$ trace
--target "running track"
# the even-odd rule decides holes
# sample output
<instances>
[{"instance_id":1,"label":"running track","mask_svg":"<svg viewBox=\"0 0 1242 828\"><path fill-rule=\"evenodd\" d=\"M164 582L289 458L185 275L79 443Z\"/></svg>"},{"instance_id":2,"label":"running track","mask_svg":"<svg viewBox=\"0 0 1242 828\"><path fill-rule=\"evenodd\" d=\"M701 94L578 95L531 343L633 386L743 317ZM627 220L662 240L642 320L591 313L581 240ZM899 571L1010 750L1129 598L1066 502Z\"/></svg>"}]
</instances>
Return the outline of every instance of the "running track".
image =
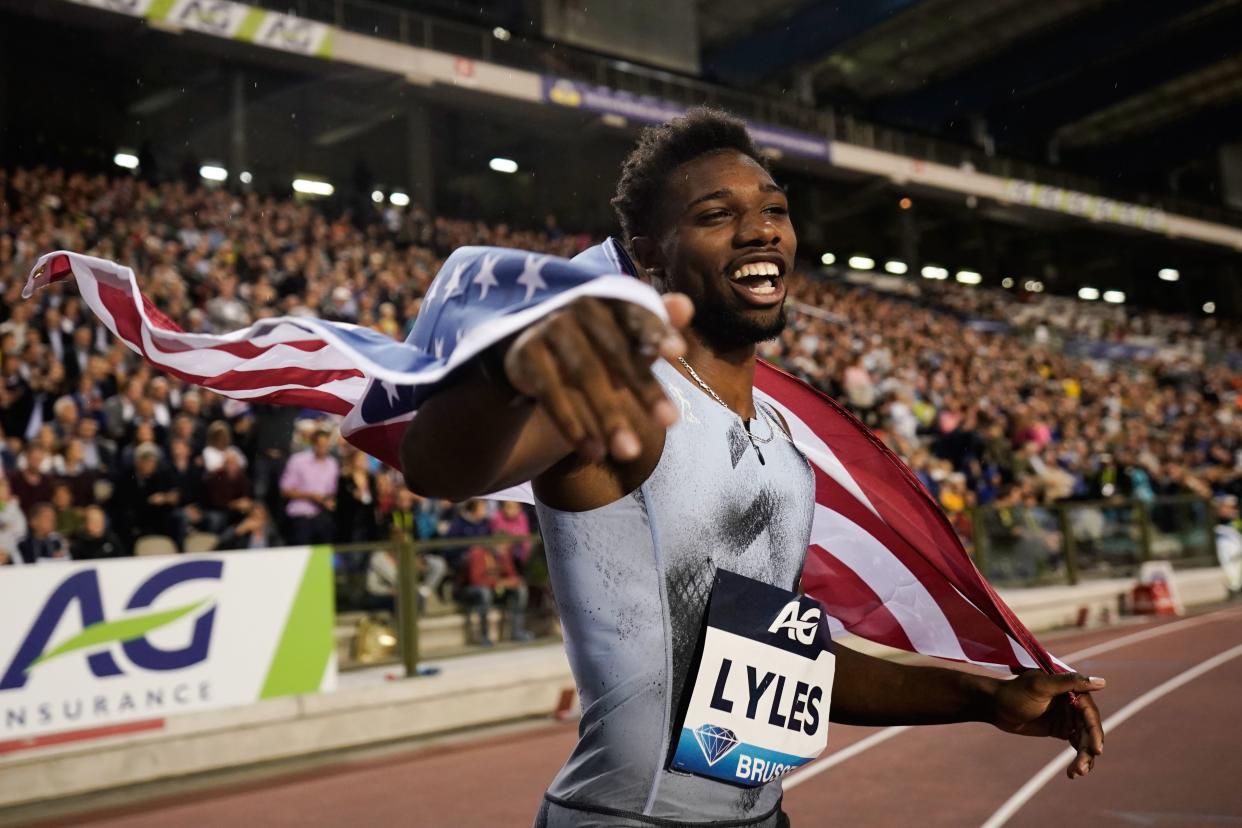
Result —
<instances>
[{"instance_id":1,"label":"running track","mask_svg":"<svg viewBox=\"0 0 1242 828\"><path fill-rule=\"evenodd\" d=\"M1108 732L1105 753L1090 776L1071 782L1063 776L1064 761L1058 761L1051 779L1032 781L1061 754L1063 743L1005 735L983 724L889 730L832 725L828 755L787 782L785 807L797 828L812 826L1140 826L1204 828L1242 824L1242 608L1226 607L1195 617L1050 637L1049 647L1081 671L1108 679L1108 689L1095 695L1105 719L1120 715L1124 720ZM544 786L570 749L575 734L572 725L549 725L514 734L484 736L455 745L342 763L312 771L116 809L59 823L105 828L145 828L180 825L275 826L397 825L409 826L528 826Z\"/></svg>"}]
</instances>

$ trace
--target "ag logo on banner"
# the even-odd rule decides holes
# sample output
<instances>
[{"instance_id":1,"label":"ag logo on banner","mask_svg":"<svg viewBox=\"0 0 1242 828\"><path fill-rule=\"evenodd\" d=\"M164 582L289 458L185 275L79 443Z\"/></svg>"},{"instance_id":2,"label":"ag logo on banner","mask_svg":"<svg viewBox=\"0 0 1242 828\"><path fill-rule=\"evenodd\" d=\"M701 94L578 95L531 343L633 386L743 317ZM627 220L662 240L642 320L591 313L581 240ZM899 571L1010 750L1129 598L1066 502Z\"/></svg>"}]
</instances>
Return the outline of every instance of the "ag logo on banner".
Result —
<instances>
[{"instance_id":1,"label":"ag logo on banner","mask_svg":"<svg viewBox=\"0 0 1242 828\"><path fill-rule=\"evenodd\" d=\"M109 645L117 642L134 668L151 671L170 671L201 663L206 657L216 610L214 606L199 613L211 600L204 599L158 612L131 612L150 608L153 602L173 586L193 580L220 580L224 561L199 559L181 562L155 572L137 588L126 604L126 617L111 621L105 619L98 569L92 567L69 574L53 592L34 621L0 680L0 691L22 688L26 685L30 671L42 663L77 652L90 652L86 659L93 677L102 678L124 674ZM170 649L163 649L152 644L147 635L184 617L196 614L188 644ZM63 617L75 608L83 629L49 650L49 644Z\"/></svg>"},{"instance_id":2,"label":"ag logo on banner","mask_svg":"<svg viewBox=\"0 0 1242 828\"><path fill-rule=\"evenodd\" d=\"M0 739L166 716L178 712L254 701L272 696L331 688L336 678L332 657L332 588L329 550L298 548L241 553L140 558L86 563L54 563L0 570L0 627L10 633L0 639Z\"/></svg>"}]
</instances>

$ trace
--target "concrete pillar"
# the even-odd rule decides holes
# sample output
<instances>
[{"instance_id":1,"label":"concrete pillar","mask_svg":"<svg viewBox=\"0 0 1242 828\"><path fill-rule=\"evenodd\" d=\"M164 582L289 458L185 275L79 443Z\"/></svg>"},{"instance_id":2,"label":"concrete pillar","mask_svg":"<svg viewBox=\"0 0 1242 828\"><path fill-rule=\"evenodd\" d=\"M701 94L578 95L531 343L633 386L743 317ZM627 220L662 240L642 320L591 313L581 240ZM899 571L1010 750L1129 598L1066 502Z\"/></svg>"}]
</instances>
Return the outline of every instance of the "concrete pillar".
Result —
<instances>
[{"instance_id":1,"label":"concrete pillar","mask_svg":"<svg viewBox=\"0 0 1242 828\"><path fill-rule=\"evenodd\" d=\"M241 69L235 69L230 77L230 131L228 165L230 177L229 182L231 187L241 187L239 177L242 171L246 169L249 163L247 151L245 86L246 79L245 74Z\"/></svg>"},{"instance_id":2,"label":"concrete pillar","mask_svg":"<svg viewBox=\"0 0 1242 828\"><path fill-rule=\"evenodd\" d=\"M9 57L8 61L0 57L0 159L11 157L7 152L11 144L11 140L8 134L11 120L8 86L11 72L10 67L10 62L13 58ZM0 27L0 56L12 56L9 44L11 36L4 27Z\"/></svg>"},{"instance_id":3,"label":"concrete pillar","mask_svg":"<svg viewBox=\"0 0 1242 828\"><path fill-rule=\"evenodd\" d=\"M412 101L407 105L406 120L407 158L406 177L412 200L423 207L431 214L435 214L435 178L434 147L432 137L432 120L437 113L429 104L419 101Z\"/></svg>"}]
</instances>

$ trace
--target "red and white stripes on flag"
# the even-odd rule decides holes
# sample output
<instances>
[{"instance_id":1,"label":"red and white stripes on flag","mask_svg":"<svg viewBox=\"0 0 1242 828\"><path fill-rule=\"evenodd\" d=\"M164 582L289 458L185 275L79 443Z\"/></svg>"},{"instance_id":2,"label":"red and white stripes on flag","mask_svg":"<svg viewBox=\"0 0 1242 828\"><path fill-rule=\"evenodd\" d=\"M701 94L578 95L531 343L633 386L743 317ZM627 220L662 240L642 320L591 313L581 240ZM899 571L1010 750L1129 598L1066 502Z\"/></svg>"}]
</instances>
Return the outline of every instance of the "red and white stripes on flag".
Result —
<instances>
[{"instance_id":1,"label":"red and white stripes on flag","mask_svg":"<svg viewBox=\"0 0 1242 828\"><path fill-rule=\"evenodd\" d=\"M807 384L762 361L756 371L756 396L773 404L787 419L795 443L809 457L815 472L817 505L802 582L805 592L823 603L834 627L894 648L1001 669L1038 667L1053 673L1069 669L1045 650L982 577L936 503L901 461L845 409ZM367 345L391 349L395 343L377 333L351 325L296 316L263 320L245 329L221 335L184 333L141 294L133 270L110 261L59 251L41 258L22 293L25 298L46 284L74 276L84 300L110 330L154 366L181 379L245 402L293 405L343 416L342 433L352 444L399 470L399 441L413 413L371 423L360 416L361 401L373 384L433 381L480 349L459 347L450 363L417 375L376 362ZM591 294L632 301L663 314L655 291L633 278L602 275L588 285ZM495 495L532 501L529 485Z\"/></svg>"},{"instance_id":2,"label":"red and white stripes on flag","mask_svg":"<svg viewBox=\"0 0 1242 828\"><path fill-rule=\"evenodd\" d=\"M760 362L756 372L756 393L782 412L796 443L811 461L816 481L816 503L811 542L802 577L803 590L822 602L831 618L851 633L895 648L987 666L1014 669L1039 667L1053 673L1069 669L1050 655L1003 602L974 565L941 509L900 459L850 413L826 395L769 364Z\"/></svg>"}]
</instances>

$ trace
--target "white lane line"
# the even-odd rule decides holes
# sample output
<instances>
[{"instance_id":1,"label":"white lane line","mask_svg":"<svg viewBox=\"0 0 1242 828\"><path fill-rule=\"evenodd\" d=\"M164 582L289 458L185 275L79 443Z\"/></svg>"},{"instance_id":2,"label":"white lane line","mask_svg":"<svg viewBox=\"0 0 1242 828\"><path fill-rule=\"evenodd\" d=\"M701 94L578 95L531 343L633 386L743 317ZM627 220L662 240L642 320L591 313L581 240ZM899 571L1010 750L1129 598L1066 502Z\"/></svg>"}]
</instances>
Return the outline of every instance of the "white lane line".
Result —
<instances>
[{"instance_id":1,"label":"white lane line","mask_svg":"<svg viewBox=\"0 0 1242 828\"><path fill-rule=\"evenodd\" d=\"M1103 722L1104 732L1114 732L1120 725L1147 706L1202 675L1234 658L1242 655L1242 643L1204 661L1187 671L1153 688L1134 700ZM1000 828L1028 801L1037 793L1072 760L1077 752L1072 748L1066 748L1025 784L984 823L980 828Z\"/></svg>"},{"instance_id":2,"label":"white lane line","mask_svg":"<svg viewBox=\"0 0 1242 828\"><path fill-rule=\"evenodd\" d=\"M1228 619L1242 613L1236 612L1212 613L1166 624L1129 634L1064 656L1063 661L1070 662L1083 659L1172 632L1212 621ZM789 775L783 782L784 791L791 790L811 778L851 758L908 730L910 726L895 726L881 730L841 751L835 752Z\"/></svg>"},{"instance_id":3,"label":"white lane line","mask_svg":"<svg viewBox=\"0 0 1242 828\"><path fill-rule=\"evenodd\" d=\"M786 778L783 782L783 788L786 792L819 774L844 761L908 730L910 726L894 726L878 731L842 750L834 753L802 769Z\"/></svg>"},{"instance_id":4,"label":"white lane line","mask_svg":"<svg viewBox=\"0 0 1242 828\"><path fill-rule=\"evenodd\" d=\"M1141 641L1160 636L1175 630L1180 630L1210 622L1225 620L1240 614L1236 612L1214 613L1165 624L1140 631L1079 650L1064 657L1065 661L1081 660Z\"/></svg>"}]
</instances>

